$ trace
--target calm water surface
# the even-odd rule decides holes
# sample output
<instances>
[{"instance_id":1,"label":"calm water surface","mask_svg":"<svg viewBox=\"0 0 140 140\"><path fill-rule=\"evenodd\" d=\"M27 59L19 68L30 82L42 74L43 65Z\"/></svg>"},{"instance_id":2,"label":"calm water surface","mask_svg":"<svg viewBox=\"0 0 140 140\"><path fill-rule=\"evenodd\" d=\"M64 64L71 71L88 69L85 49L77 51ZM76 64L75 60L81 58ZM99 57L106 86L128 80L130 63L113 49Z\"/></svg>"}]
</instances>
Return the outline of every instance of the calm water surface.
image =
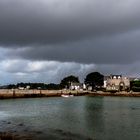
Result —
<instances>
[{"instance_id":1,"label":"calm water surface","mask_svg":"<svg viewBox=\"0 0 140 140\"><path fill-rule=\"evenodd\" d=\"M59 140L63 139L82 140L127 140L140 140L140 98L120 97L91 97L81 96L83 97L61 98L63 97L49 98L38 98L22 99L18 99L0 100L0 132L6 132L4 131L10 132L16 134L28 135L33 139L48 139L53 140L57 139Z\"/></svg>"}]
</instances>

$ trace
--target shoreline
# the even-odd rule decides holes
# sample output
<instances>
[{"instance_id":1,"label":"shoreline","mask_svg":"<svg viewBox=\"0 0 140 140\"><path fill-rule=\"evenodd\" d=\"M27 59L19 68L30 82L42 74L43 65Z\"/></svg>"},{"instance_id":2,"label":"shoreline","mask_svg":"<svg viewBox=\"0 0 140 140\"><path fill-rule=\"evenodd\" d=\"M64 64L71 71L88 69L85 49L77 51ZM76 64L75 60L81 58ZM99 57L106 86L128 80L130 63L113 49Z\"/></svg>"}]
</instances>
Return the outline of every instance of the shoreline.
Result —
<instances>
[{"instance_id":1,"label":"shoreline","mask_svg":"<svg viewBox=\"0 0 140 140\"><path fill-rule=\"evenodd\" d=\"M120 92L116 93L104 93L106 92L102 93L97 93L93 92L95 93L89 93L89 96L106 96L119 97L140 97L140 92L136 92L128 93L130 92L124 93L118 93Z\"/></svg>"},{"instance_id":2,"label":"shoreline","mask_svg":"<svg viewBox=\"0 0 140 140\"><path fill-rule=\"evenodd\" d=\"M13 90L9 89L0 89L0 99L7 99L22 98L30 98L45 97L61 97L62 94L68 94L70 93L75 96L83 96L88 94L87 91L78 91L62 90L35 90L37 89L33 90L21 90L17 89Z\"/></svg>"},{"instance_id":3,"label":"shoreline","mask_svg":"<svg viewBox=\"0 0 140 140\"><path fill-rule=\"evenodd\" d=\"M85 91L75 90L77 91L65 90L21 90L17 89L13 90L5 89L0 89L0 99L6 99L23 98L29 98L46 97L61 97L62 94L68 94L70 93L75 96L111 96L128 97L140 97L140 92L118 92L114 93L98 91L97 92Z\"/></svg>"}]
</instances>

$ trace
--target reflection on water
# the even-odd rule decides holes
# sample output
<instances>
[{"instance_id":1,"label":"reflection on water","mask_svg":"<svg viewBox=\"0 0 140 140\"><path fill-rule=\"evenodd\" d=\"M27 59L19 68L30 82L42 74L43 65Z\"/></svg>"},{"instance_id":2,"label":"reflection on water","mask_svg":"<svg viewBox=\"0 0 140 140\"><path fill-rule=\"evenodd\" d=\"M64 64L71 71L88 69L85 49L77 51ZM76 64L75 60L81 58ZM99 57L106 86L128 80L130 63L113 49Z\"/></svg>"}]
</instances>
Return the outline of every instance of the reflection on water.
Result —
<instances>
[{"instance_id":1,"label":"reflection on water","mask_svg":"<svg viewBox=\"0 0 140 140\"><path fill-rule=\"evenodd\" d=\"M9 114L8 113L4 111L0 111L0 120L5 118L9 116Z\"/></svg>"},{"instance_id":2,"label":"reflection on water","mask_svg":"<svg viewBox=\"0 0 140 140\"><path fill-rule=\"evenodd\" d=\"M64 98L58 97L56 98L41 98L25 99L3 100L0 101L0 132L9 132L13 134L22 136L22 138L26 136L33 139L61 139L84 140L88 139L99 140L123 140L125 139L130 140L134 139L135 140L140 140L140 132L139 134L140 126L139 120L140 116L140 105L139 98L117 97L82 97Z\"/></svg>"},{"instance_id":3,"label":"reflection on water","mask_svg":"<svg viewBox=\"0 0 140 140\"><path fill-rule=\"evenodd\" d=\"M103 106L104 98L102 97L92 98L94 97L88 97L90 98L86 98L85 106L84 111L85 109L85 120L87 120L86 123L86 127L91 129L88 130L89 135L91 134L95 134L92 136L97 139L97 138L101 138L101 134L104 130L104 113Z\"/></svg>"}]
</instances>

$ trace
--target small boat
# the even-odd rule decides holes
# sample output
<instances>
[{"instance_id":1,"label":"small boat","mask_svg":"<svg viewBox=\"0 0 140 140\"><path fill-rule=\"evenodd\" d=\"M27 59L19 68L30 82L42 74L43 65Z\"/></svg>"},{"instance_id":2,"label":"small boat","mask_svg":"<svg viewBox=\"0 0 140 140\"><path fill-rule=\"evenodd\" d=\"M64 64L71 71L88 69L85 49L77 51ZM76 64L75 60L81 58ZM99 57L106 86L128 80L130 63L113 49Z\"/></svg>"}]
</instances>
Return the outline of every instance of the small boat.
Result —
<instances>
[{"instance_id":1,"label":"small boat","mask_svg":"<svg viewBox=\"0 0 140 140\"><path fill-rule=\"evenodd\" d=\"M73 97L74 95L62 94L61 97L67 97L65 98L69 97Z\"/></svg>"}]
</instances>

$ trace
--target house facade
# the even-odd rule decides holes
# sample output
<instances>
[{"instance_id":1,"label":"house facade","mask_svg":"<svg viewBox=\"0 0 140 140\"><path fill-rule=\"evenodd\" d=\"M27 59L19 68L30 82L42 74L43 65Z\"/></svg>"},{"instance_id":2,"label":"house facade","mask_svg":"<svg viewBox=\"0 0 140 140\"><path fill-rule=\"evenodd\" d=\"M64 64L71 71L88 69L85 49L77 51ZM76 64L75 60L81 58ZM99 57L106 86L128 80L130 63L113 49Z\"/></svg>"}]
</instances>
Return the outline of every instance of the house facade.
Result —
<instances>
[{"instance_id":1,"label":"house facade","mask_svg":"<svg viewBox=\"0 0 140 140\"><path fill-rule=\"evenodd\" d=\"M105 76L104 79L104 87L106 90L107 91L129 91L130 87L130 82L129 78L125 77L124 77L121 75L111 75L109 76Z\"/></svg>"},{"instance_id":2,"label":"house facade","mask_svg":"<svg viewBox=\"0 0 140 140\"><path fill-rule=\"evenodd\" d=\"M72 90L85 90L86 89L86 85L84 84L72 82L71 81L69 89Z\"/></svg>"}]
</instances>

